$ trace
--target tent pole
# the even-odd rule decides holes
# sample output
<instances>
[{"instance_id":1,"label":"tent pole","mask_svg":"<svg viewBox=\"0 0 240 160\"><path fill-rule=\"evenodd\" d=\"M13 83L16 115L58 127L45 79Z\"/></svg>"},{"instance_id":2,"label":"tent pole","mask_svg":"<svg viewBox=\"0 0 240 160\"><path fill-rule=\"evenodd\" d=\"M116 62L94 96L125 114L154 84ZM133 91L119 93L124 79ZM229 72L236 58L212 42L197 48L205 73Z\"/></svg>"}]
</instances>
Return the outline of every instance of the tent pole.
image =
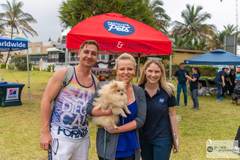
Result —
<instances>
[{"instance_id":1,"label":"tent pole","mask_svg":"<svg viewBox=\"0 0 240 160\"><path fill-rule=\"evenodd\" d=\"M169 57L169 80L172 81L172 53Z\"/></svg>"},{"instance_id":2,"label":"tent pole","mask_svg":"<svg viewBox=\"0 0 240 160\"><path fill-rule=\"evenodd\" d=\"M65 54L65 65L68 66L69 65L68 56L69 58L68 53L68 49L66 47Z\"/></svg>"},{"instance_id":3,"label":"tent pole","mask_svg":"<svg viewBox=\"0 0 240 160\"><path fill-rule=\"evenodd\" d=\"M27 48L27 65L28 79L28 85L27 83L28 91L28 96L29 100L31 100L31 96L30 83L30 74L29 61L29 52Z\"/></svg>"}]
</instances>

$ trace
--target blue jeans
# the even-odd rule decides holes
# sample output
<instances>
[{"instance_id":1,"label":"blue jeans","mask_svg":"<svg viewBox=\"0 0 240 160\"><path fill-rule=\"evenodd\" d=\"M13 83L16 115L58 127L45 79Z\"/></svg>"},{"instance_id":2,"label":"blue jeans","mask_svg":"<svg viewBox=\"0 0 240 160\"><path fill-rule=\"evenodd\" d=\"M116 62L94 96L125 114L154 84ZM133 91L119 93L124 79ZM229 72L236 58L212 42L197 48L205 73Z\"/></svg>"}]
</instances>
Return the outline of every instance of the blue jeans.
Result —
<instances>
[{"instance_id":1,"label":"blue jeans","mask_svg":"<svg viewBox=\"0 0 240 160\"><path fill-rule=\"evenodd\" d=\"M223 92L223 88L221 84L217 84L217 100L222 100L223 98L223 94L222 96Z\"/></svg>"},{"instance_id":2,"label":"blue jeans","mask_svg":"<svg viewBox=\"0 0 240 160\"><path fill-rule=\"evenodd\" d=\"M180 98L181 90L183 90L184 98L184 104L187 105L187 88L186 83L178 83L177 88L177 104L179 107L180 103Z\"/></svg>"},{"instance_id":3,"label":"blue jeans","mask_svg":"<svg viewBox=\"0 0 240 160\"><path fill-rule=\"evenodd\" d=\"M151 141L143 140L140 141L141 145L141 150L142 160L169 160L172 147L172 138L168 137L164 138L158 138L154 140Z\"/></svg>"},{"instance_id":4,"label":"blue jeans","mask_svg":"<svg viewBox=\"0 0 240 160\"><path fill-rule=\"evenodd\" d=\"M200 108L199 107L198 94L198 89L195 89L191 90L191 95L193 103L193 107L196 109Z\"/></svg>"}]
</instances>

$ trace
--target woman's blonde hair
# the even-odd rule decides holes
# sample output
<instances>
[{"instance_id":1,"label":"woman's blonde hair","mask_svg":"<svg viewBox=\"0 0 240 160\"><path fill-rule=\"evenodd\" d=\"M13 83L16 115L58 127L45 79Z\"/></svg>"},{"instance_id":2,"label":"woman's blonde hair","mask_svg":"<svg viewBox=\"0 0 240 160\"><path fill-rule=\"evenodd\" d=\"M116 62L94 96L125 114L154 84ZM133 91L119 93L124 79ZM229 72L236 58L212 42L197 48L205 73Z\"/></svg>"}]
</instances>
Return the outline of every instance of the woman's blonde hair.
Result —
<instances>
[{"instance_id":1,"label":"woman's blonde hair","mask_svg":"<svg viewBox=\"0 0 240 160\"><path fill-rule=\"evenodd\" d=\"M148 68L151 64L155 64L160 68L161 72L161 76L159 80L159 86L163 89L169 94L167 95L174 95L174 91L175 89L174 85L169 82L167 82L166 77L165 68L163 64L159 61L155 60L148 60L144 65L140 76L138 84L140 85L144 85L147 82L146 75L145 73Z\"/></svg>"},{"instance_id":2,"label":"woman's blonde hair","mask_svg":"<svg viewBox=\"0 0 240 160\"><path fill-rule=\"evenodd\" d=\"M127 53L124 53L122 54L117 58L115 62L115 66L114 69L117 70L119 61L122 60L131 60L129 61L133 62L135 69L136 69L137 64L134 57L131 55Z\"/></svg>"}]
</instances>

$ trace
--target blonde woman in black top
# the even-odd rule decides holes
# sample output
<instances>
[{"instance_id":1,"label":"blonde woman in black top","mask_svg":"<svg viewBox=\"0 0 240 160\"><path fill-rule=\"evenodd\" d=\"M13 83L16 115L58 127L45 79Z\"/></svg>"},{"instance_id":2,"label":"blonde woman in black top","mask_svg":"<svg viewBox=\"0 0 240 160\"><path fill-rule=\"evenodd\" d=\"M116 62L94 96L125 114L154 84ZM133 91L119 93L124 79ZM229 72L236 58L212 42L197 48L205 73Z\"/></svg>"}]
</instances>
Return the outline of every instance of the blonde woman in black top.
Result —
<instances>
[{"instance_id":1,"label":"blonde woman in black top","mask_svg":"<svg viewBox=\"0 0 240 160\"><path fill-rule=\"evenodd\" d=\"M145 63L140 78L139 84L145 91L146 98L147 104L147 112L146 119L145 123L140 132L141 154L143 160L169 160L171 151L173 145L174 152L178 152L178 132L176 118L176 100L174 94L174 86L166 81L165 70L163 64L158 61L150 60Z\"/></svg>"}]
</instances>

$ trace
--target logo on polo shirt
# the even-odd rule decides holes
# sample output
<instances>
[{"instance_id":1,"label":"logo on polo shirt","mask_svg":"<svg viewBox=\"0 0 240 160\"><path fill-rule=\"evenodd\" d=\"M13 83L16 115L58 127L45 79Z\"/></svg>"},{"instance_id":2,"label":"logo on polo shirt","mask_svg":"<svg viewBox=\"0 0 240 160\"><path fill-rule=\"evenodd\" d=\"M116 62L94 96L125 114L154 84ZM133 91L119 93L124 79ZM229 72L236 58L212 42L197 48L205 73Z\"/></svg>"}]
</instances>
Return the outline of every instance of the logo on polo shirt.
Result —
<instances>
[{"instance_id":1,"label":"logo on polo shirt","mask_svg":"<svg viewBox=\"0 0 240 160\"><path fill-rule=\"evenodd\" d=\"M134 33L135 31L134 27L132 25L125 22L110 20L104 22L104 27L107 31L112 33L115 34L124 36L126 35L130 35Z\"/></svg>"},{"instance_id":2,"label":"logo on polo shirt","mask_svg":"<svg viewBox=\"0 0 240 160\"><path fill-rule=\"evenodd\" d=\"M160 98L159 101L160 103L164 103L164 98Z\"/></svg>"}]
</instances>

